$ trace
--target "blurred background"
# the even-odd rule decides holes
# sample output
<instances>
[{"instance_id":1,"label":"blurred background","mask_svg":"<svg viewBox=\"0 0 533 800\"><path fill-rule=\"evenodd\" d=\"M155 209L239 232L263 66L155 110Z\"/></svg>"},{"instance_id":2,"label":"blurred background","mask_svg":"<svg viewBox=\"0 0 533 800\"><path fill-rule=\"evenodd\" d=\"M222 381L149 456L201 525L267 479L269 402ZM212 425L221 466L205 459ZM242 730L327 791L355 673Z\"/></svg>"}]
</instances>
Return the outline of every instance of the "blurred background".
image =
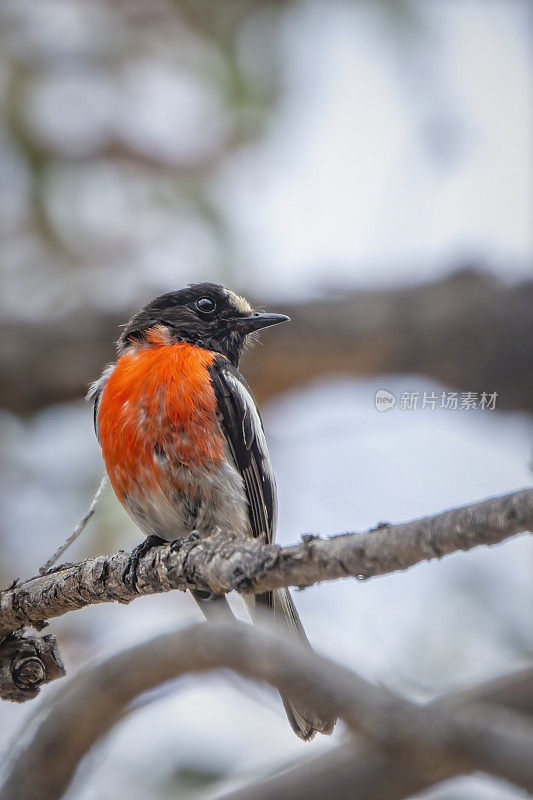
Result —
<instances>
[{"instance_id":1,"label":"blurred background","mask_svg":"<svg viewBox=\"0 0 533 800\"><path fill-rule=\"evenodd\" d=\"M101 477L102 462L92 428L92 409L82 399L86 386L113 356L113 342L131 312L157 294L200 279L222 282L271 310L289 310L294 324L264 334L245 367L261 403L279 487L279 541L292 543L304 532L327 534L409 519L531 484L533 389L533 150L532 4L527 0L135 0L0 0L0 584L35 573L83 515ZM530 663L533 653L533 546L525 535L506 543L369 581L327 583L294 595L314 648L368 677L418 700L472 684ZM185 679L144 698L85 761L68 797L74 800L195 798L324 750L343 739L342 729L307 746L293 737L275 694L227 676ZM70 674L81 663L200 616L189 595L175 594L141 599L129 606L93 607L52 622ZM140 535L108 490L81 541L66 556L71 560L135 546ZM476 776L447 783L423 795L432 800L510 800L522 794L489 778ZM39 706L0 704L0 756L4 761ZM375 408L377 390L393 393L397 403L386 414ZM442 393L458 392L458 408L442 407ZM483 393L496 394L492 411L480 402Z\"/></svg>"}]
</instances>

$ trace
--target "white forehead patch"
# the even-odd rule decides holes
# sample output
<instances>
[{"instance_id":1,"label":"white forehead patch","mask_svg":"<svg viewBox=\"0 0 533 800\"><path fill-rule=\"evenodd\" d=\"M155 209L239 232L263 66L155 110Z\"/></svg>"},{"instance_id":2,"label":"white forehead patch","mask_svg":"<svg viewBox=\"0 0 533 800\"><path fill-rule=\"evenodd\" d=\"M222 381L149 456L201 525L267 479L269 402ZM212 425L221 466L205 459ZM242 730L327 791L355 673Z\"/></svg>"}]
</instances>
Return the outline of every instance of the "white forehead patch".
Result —
<instances>
[{"instance_id":1,"label":"white forehead patch","mask_svg":"<svg viewBox=\"0 0 533 800\"><path fill-rule=\"evenodd\" d=\"M244 314L251 313L252 309L249 303L244 297L236 295L233 291L227 290L228 298L231 304L240 312Z\"/></svg>"}]
</instances>

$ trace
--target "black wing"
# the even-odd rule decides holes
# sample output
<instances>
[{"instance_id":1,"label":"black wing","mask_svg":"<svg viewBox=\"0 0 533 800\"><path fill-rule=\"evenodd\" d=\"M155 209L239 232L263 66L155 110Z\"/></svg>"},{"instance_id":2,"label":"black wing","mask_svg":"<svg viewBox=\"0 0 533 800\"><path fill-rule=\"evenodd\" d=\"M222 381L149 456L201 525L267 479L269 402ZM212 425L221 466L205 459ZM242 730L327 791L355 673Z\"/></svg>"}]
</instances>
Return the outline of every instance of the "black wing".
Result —
<instances>
[{"instance_id":1,"label":"black wing","mask_svg":"<svg viewBox=\"0 0 533 800\"><path fill-rule=\"evenodd\" d=\"M249 516L254 537L264 535L269 543L274 540L277 508L275 482L260 415L248 385L238 370L222 357L218 357L209 371L218 404L219 419L235 462L242 476L249 507ZM290 633L310 646L288 589L280 589L255 595L255 602L271 609L275 616L283 620ZM321 719L312 708L295 704L289 697L281 696L292 728L301 739L309 740L317 730L330 734L333 729L334 719Z\"/></svg>"},{"instance_id":2,"label":"black wing","mask_svg":"<svg viewBox=\"0 0 533 800\"><path fill-rule=\"evenodd\" d=\"M220 356L209 370L217 401L220 421L236 465L242 476L249 507L249 518L254 537L265 536L266 542L271 543L275 536L277 505L275 481L261 418L250 389L240 372L224 358Z\"/></svg>"}]
</instances>

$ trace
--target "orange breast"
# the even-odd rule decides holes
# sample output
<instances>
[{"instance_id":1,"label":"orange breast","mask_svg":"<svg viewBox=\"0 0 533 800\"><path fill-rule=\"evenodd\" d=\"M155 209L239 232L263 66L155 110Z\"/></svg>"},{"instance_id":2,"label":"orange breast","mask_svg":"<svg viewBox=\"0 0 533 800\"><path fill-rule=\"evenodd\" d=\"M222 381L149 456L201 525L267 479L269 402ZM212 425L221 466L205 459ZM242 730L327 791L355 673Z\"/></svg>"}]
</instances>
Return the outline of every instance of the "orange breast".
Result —
<instances>
[{"instance_id":1,"label":"orange breast","mask_svg":"<svg viewBox=\"0 0 533 800\"><path fill-rule=\"evenodd\" d=\"M104 388L98 412L99 435L106 467L117 497L123 501L124 494L134 490L182 489L172 484L174 473L188 467L220 463L224 456L224 440L216 417L216 399L210 381L208 369L216 357L214 353L186 343L170 343L163 332L154 327L149 333L150 346L126 354L119 359Z\"/></svg>"}]
</instances>

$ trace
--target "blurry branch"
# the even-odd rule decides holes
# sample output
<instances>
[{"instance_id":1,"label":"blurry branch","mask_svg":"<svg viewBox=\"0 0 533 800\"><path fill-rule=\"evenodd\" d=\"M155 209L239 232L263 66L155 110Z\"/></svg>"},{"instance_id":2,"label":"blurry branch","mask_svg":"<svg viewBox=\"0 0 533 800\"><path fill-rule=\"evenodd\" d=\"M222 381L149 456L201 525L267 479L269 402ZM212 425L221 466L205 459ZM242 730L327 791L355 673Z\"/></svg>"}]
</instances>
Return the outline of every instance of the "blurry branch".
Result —
<instances>
[{"instance_id":1,"label":"blurry branch","mask_svg":"<svg viewBox=\"0 0 533 800\"><path fill-rule=\"evenodd\" d=\"M335 375L372 375L390 373L420 373L463 391L498 393L497 407L533 410L533 281L511 286L476 271L462 271L427 285L346 293L313 302L276 305L276 310L290 314L293 323L281 327L274 338L265 335L243 367L259 401L317 378ZM113 341L118 338L120 324L129 318L131 307L113 313L87 308L65 317L42 321L0 321L0 404L19 412L33 411L48 404L82 397L90 380L98 376L106 362L114 358Z\"/></svg>"},{"instance_id":2,"label":"blurry branch","mask_svg":"<svg viewBox=\"0 0 533 800\"><path fill-rule=\"evenodd\" d=\"M217 800L247 800L252 797L256 800L322 800L329 795L337 800L351 800L371 798L375 800L398 800L416 795L433 784L453 777L456 773L441 765L438 771L420 769L415 771L410 764L370 746L355 736L352 742L345 743L318 757L302 760L279 773L217 796ZM533 670L525 670L481 684L471 689L442 697L429 704L429 708L442 708L451 712L462 712L478 702L519 712L533 721Z\"/></svg>"},{"instance_id":3,"label":"blurry branch","mask_svg":"<svg viewBox=\"0 0 533 800\"><path fill-rule=\"evenodd\" d=\"M265 681L298 700L313 704L323 714L334 713L343 719L349 731L362 737L370 747L377 747L396 761L404 761L425 772L456 774L481 770L505 779L527 789L533 789L531 754L533 750L533 726L528 719L509 711L483 705L475 705L460 713L451 713L444 704L429 708L420 707L371 684L350 671L270 632L240 623L220 623L206 623L161 636L133 647L78 673L50 706L30 742L12 762L0 796L2 800L54 800L65 791L81 759L96 741L112 727L128 704L140 693L185 673L209 671L222 668L230 669L245 677ZM60 751L60 758L50 756Z\"/></svg>"},{"instance_id":4,"label":"blurry branch","mask_svg":"<svg viewBox=\"0 0 533 800\"><path fill-rule=\"evenodd\" d=\"M168 544L150 546L145 543L131 554L123 552L62 566L42 576L33 578L0 593L0 638L23 626L42 626L43 621L94 603L109 602L129 602L138 596L178 589L201 589L223 594L233 591L258 593L285 586L305 587L321 581L347 577L367 578L406 569L424 560L438 558L458 550L468 550L479 545L493 545L520 532L533 529L533 489L520 491L410 522L394 525L384 524L366 533L347 533L324 539L307 535L300 544L282 547L219 530L203 540L195 533Z\"/></svg>"}]
</instances>

